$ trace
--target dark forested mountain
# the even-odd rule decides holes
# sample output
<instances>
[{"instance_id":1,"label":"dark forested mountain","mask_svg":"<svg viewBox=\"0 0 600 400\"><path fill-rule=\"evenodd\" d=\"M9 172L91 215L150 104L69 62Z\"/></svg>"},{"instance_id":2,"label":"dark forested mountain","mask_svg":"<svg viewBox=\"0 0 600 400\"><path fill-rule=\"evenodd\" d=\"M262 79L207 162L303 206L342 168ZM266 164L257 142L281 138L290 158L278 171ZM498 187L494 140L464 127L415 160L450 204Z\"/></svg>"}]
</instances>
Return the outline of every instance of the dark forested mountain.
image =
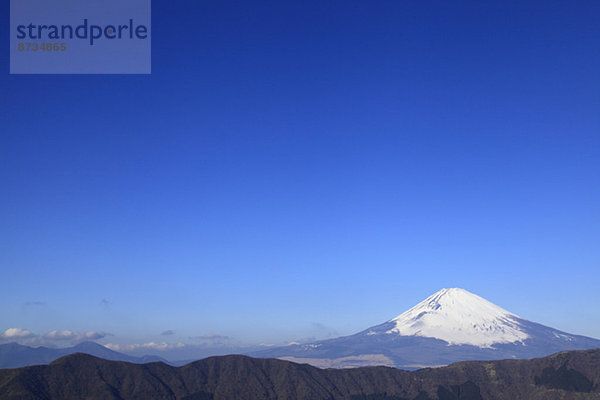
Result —
<instances>
[{"instance_id":1,"label":"dark forested mountain","mask_svg":"<svg viewBox=\"0 0 600 400\"><path fill-rule=\"evenodd\" d=\"M313 366L274 359L257 359L237 355L207 358L181 367L173 367L162 363L136 364L105 360L83 354L68 355L48 365L6 370L0 370L0 400L70 400L95 399L118 400L284 400L289 399L328 400L541 400L600 399L600 349L559 353L545 358L528 360L478 361L463 362L444 367L410 372L387 367L369 367L350 369L319 369Z\"/></svg>"},{"instance_id":2,"label":"dark forested mountain","mask_svg":"<svg viewBox=\"0 0 600 400\"><path fill-rule=\"evenodd\" d=\"M474 294L459 288L441 290L393 319L353 335L309 343L272 348L248 354L255 357L281 358L291 361L311 364L318 367L349 367L383 365L406 369L416 369L431 366L438 366L466 360L493 360L513 358L524 359L546 356L561 351L600 348L600 340L568 333L526 320Z\"/></svg>"},{"instance_id":3,"label":"dark forested mountain","mask_svg":"<svg viewBox=\"0 0 600 400\"><path fill-rule=\"evenodd\" d=\"M27 366L46 364L66 355L77 353L85 353L108 360L125 361L135 363L144 363L158 361L167 362L159 356L150 356L136 357L116 352L94 342L82 342L72 347L64 348L32 347L21 345L16 343L0 344L0 368L15 368Z\"/></svg>"}]
</instances>

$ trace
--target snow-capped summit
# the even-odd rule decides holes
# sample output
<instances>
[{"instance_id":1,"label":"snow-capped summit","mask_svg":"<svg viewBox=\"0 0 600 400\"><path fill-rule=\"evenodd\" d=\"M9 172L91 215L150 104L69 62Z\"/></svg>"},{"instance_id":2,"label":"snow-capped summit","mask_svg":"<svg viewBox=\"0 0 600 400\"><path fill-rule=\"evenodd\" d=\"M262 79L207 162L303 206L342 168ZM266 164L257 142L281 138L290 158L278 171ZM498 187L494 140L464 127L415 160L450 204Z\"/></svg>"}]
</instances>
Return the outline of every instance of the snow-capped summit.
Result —
<instances>
[{"instance_id":1,"label":"snow-capped summit","mask_svg":"<svg viewBox=\"0 0 600 400\"><path fill-rule=\"evenodd\" d=\"M467 360L486 360L543 357L559 351L600 348L600 340L568 333L524 319L464 289L452 288L441 290L395 318L352 335L308 343L277 347L252 354L261 357L277 357L299 362L304 362L320 367L349 367L373 365L385 365L408 369L436 366Z\"/></svg>"},{"instance_id":2,"label":"snow-capped summit","mask_svg":"<svg viewBox=\"0 0 600 400\"><path fill-rule=\"evenodd\" d=\"M519 317L484 299L463 289L457 288L444 288L390 321L396 325L385 333L394 333L404 336L419 336L440 339L452 345L466 344L481 347L490 347L496 343L507 343L522 342L529 337L520 323Z\"/></svg>"}]
</instances>

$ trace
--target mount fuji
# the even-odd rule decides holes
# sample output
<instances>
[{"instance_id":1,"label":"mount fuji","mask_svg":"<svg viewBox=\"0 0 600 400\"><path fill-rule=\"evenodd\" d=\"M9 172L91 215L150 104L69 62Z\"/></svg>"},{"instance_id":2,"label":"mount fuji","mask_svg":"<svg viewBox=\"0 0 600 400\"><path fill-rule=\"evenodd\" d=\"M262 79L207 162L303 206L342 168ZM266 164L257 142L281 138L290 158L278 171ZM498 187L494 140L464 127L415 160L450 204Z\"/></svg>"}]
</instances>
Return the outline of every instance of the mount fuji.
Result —
<instances>
[{"instance_id":1,"label":"mount fuji","mask_svg":"<svg viewBox=\"0 0 600 400\"><path fill-rule=\"evenodd\" d=\"M273 357L325 367L341 368L374 365L384 365L406 369L414 369L443 365L466 360L491 360L513 358L522 359L546 356L561 351L600 348L600 340L567 333L526 320L460 287L441 290L400 315L384 323L349 336L303 344L294 344L262 351L251 354L260 357Z\"/></svg>"}]
</instances>

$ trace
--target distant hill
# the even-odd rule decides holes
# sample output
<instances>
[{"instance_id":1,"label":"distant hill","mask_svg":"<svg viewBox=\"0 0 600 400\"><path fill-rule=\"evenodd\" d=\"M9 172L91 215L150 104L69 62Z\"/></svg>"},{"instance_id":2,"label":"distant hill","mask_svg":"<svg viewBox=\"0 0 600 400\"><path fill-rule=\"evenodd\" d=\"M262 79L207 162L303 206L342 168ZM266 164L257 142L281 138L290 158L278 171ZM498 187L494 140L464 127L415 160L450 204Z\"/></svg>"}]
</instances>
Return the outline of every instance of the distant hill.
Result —
<instances>
[{"instance_id":1,"label":"distant hill","mask_svg":"<svg viewBox=\"0 0 600 400\"><path fill-rule=\"evenodd\" d=\"M301 363L307 363L319 367L352 367L382 365L405 369L416 369L431 366L438 366L466 360L526 359L545 356L561 351L600 348L600 340L568 333L526 320L460 287L441 290L395 318L381 324L352 335L309 343L276 347L248 354L254 357L278 358Z\"/></svg>"},{"instance_id":2,"label":"distant hill","mask_svg":"<svg viewBox=\"0 0 600 400\"><path fill-rule=\"evenodd\" d=\"M70 354L79 353L85 353L108 360L121 361L125 361L135 363L145 363L158 361L167 362L167 361L157 356L153 356L135 357L113 351L101 345L94 342L82 342L72 347L64 348L32 347L21 345L16 343L0 344L0 368L14 368L37 365L47 364L59 358Z\"/></svg>"},{"instance_id":3,"label":"distant hill","mask_svg":"<svg viewBox=\"0 0 600 400\"><path fill-rule=\"evenodd\" d=\"M181 367L172 367L162 363L136 364L104 360L84 354L68 355L48 365L0 371L0 400L79 400L83 399L132 400L373 400L600 400L600 350L563 352L545 358L529 360L479 361L462 362L445 367L410 372L386 367L369 367L350 369L323 369L276 359L257 359L237 355L207 358Z\"/></svg>"}]
</instances>

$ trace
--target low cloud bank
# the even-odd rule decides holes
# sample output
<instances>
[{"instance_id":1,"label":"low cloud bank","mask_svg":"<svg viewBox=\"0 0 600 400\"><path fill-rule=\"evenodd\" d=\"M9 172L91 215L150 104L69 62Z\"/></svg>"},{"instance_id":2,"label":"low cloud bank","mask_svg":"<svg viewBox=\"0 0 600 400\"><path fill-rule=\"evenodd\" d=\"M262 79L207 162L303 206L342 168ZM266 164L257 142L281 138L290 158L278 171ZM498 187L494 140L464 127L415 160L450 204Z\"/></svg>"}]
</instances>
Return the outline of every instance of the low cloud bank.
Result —
<instances>
[{"instance_id":1,"label":"low cloud bank","mask_svg":"<svg viewBox=\"0 0 600 400\"><path fill-rule=\"evenodd\" d=\"M101 339L109 335L104 332L97 332L93 331L83 332L78 332L67 330L54 330L41 335L36 334L27 329L21 328L9 328L0 334L0 342L16 342L23 345L34 346L52 346L65 343L76 344L85 341L93 341Z\"/></svg>"}]
</instances>

